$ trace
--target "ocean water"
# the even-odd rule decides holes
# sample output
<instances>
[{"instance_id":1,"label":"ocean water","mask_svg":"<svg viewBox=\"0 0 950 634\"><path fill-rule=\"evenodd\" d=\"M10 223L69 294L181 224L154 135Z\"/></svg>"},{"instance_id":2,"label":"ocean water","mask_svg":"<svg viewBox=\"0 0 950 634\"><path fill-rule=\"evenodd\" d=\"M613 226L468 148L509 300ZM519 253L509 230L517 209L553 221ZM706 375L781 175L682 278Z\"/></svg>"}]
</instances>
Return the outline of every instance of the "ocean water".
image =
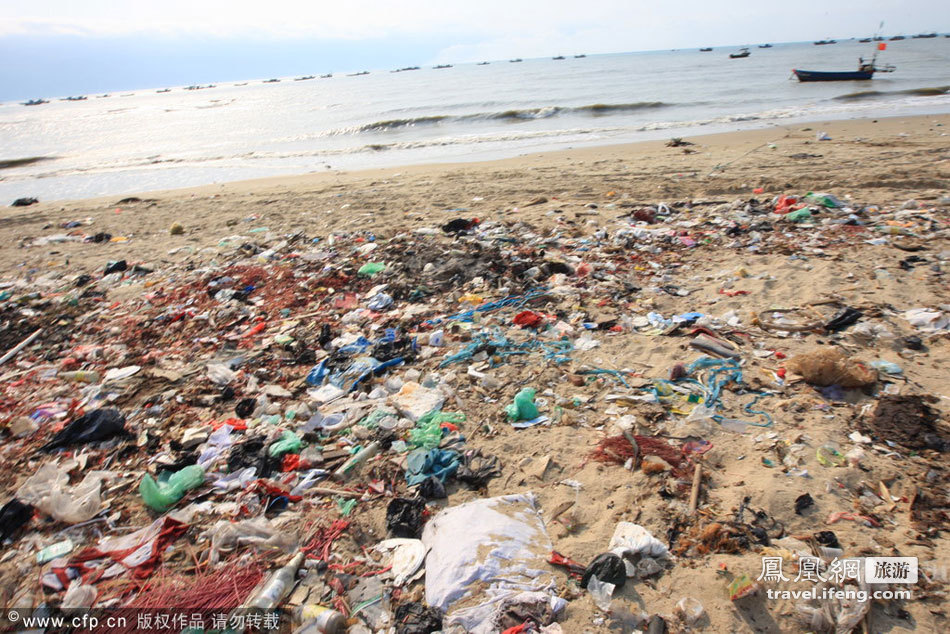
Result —
<instances>
[{"instance_id":1,"label":"ocean water","mask_svg":"<svg viewBox=\"0 0 950 634\"><path fill-rule=\"evenodd\" d=\"M263 83L262 78L191 91L172 86L170 92L140 91L67 102L51 96L48 104L27 107L17 103L0 104L0 166L4 161L41 157L35 162L0 169L0 205L27 195L46 201L133 193L277 175L509 157L526 153L831 119L950 113L950 38L891 41L877 61L896 65L897 71L860 82L799 83L791 77L791 69L855 70L859 56L871 57L876 45L849 41L819 47L810 43L776 44L767 50L750 45L750 58L728 59L739 47L586 56L581 58L507 60L396 72L376 69L364 75L335 74L331 77Z\"/></svg>"}]
</instances>

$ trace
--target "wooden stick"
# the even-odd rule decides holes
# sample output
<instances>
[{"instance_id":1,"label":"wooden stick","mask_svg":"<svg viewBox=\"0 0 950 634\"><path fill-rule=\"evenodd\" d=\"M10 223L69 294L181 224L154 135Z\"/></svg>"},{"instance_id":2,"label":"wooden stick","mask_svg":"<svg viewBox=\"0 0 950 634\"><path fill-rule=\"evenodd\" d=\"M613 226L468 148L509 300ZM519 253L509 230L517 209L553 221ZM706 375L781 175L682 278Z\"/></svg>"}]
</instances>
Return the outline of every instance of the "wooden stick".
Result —
<instances>
[{"instance_id":1,"label":"wooden stick","mask_svg":"<svg viewBox=\"0 0 950 634\"><path fill-rule=\"evenodd\" d=\"M312 487L305 490L324 495L337 495L343 497L360 497L364 494L361 492L354 492L346 491L323 487Z\"/></svg>"},{"instance_id":2,"label":"wooden stick","mask_svg":"<svg viewBox=\"0 0 950 634\"><path fill-rule=\"evenodd\" d=\"M702 468L700 463L696 463L695 467L690 496L689 505L689 509L690 513L694 513L697 509L702 473Z\"/></svg>"},{"instance_id":3,"label":"wooden stick","mask_svg":"<svg viewBox=\"0 0 950 634\"><path fill-rule=\"evenodd\" d=\"M17 345L1 357L0 358L0 364L4 363L14 356L38 337L43 332L42 328L38 329Z\"/></svg>"}]
</instances>

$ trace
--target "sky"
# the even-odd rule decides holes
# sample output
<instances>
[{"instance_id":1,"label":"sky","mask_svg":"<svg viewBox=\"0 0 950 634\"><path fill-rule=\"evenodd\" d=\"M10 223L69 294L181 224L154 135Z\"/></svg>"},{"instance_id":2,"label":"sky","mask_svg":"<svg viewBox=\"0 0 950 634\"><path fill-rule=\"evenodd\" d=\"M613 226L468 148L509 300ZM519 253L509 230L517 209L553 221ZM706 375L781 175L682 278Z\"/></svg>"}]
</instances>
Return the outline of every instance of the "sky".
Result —
<instances>
[{"instance_id":1,"label":"sky","mask_svg":"<svg viewBox=\"0 0 950 634\"><path fill-rule=\"evenodd\" d=\"M0 101L9 100L319 73L387 69L404 66L563 55L604 53L871 36L884 21L883 34L950 31L950 2L943 0L802 0L787 2L739 0L585 0L438 0L151 0L1 0L0 15Z\"/></svg>"}]
</instances>

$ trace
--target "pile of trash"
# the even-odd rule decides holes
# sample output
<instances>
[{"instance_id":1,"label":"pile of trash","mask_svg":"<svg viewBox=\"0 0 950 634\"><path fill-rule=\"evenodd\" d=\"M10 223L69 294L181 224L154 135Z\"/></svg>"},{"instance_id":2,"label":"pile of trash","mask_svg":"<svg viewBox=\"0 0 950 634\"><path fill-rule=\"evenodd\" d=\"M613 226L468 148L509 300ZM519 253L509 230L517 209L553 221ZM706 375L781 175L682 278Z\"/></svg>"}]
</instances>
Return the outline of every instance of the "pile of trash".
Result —
<instances>
[{"instance_id":1,"label":"pile of trash","mask_svg":"<svg viewBox=\"0 0 950 634\"><path fill-rule=\"evenodd\" d=\"M129 632L187 612L178 630L289 625L306 632L440 632L679 631L741 621L754 613L818 631L847 631L869 618L903 618L910 604L876 600L800 602L783 616L764 600L776 579L755 568L760 560L784 562L786 575L810 571L835 588L867 588L868 579L831 575L843 559L915 554L920 563L915 602L943 596L947 570L935 562L950 515L945 460L950 444L943 395L922 387L916 366L944 358L950 335L950 305L946 305L947 210L916 205L887 209L844 202L829 193L727 203L628 204L619 220L581 232L464 217L394 235L370 231L315 236L246 230L176 264L112 261L95 270L18 273L0 283L0 387L6 481L0 513L2 588L17 618L90 609L99 617L130 615ZM841 294L808 303L760 301L777 280L768 267L753 272L736 260L769 257L793 267L843 259L857 246L896 253L900 263L861 262L865 277L847 281L877 289L858 304ZM904 304L888 293L912 273L944 293ZM26 250L69 240L93 246L112 237L74 233L25 238ZM708 588L669 585L705 565L722 601L711 606ZM635 601L660 586L668 604ZM897 526L913 532L912 546L893 542ZM691 272L704 258L726 268ZM636 495L625 507L612 496Z\"/></svg>"}]
</instances>

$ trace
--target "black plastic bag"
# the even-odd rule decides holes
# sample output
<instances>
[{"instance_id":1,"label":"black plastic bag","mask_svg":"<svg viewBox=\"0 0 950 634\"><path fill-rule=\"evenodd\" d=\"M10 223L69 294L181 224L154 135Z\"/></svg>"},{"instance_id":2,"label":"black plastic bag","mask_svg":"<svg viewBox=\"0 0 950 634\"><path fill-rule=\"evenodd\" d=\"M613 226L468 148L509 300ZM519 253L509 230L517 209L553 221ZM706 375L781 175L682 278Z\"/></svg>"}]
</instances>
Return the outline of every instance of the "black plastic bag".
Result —
<instances>
[{"instance_id":1,"label":"black plastic bag","mask_svg":"<svg viewBox=\"0 0 950 634\"><path fill-rule=\"evenodd\" d=\"M607 552L596 557L586 568L580 583L581 588L586 588L591 578L596 576L599 581L612 584L617 588L622 588L626 581L626 567L621 557L613 553Z\"/></svg>"},{"instance_id":2,"label":"black plastic bag","mask_svg":"<svg viewBox=\"0 0 950 634\"><path fill-rule=\"evenodd\" d=\"M846 307L836 314L824 327L828 332L836 332L846 328L854 323L863 316L862 312L856 309L850 307Z\"/></svg>"},{"instance_id":3,"label":"black plastic bag","mask_svg":"<svg viewBox=\"0 0 950 634\"><path fill-rule=\"evenodd\" d=\"M76 444L85 444L109 439L121 434L125 434L125 418L117 409L97 409L71 421L46 444L39 450L46 452Z\"/></svg>"},{"instance_id":4,"label":"black plastic bag","mask_svg":"<svg viewBox=\"0 0 950 634\"><path fill-rule=\"evenodd\" d=\"M109 262L104 270L103 275L108 275L112 273L119 272L125 272L128 268L127 262L123 260L113 262Z\"/></svg>"},{"instance_id":5,"label":"black plastic bag","mask_svg":"<svg viewBox=\"0 0 950 634\"><path fill-rule=\"evenodd\" d=\"M447 498L447 493L445 489L445 484L438 478L434 476L430 476L419 485L418 494L426 499L443 499Z\"/></svg>"},{"instance_id":6,"label":"black plastic bag","mask_svg":"<svg viewBox=\"0 0 950 634\"><path fill-rule=\"evenodd\" d=\"M455 474L455 478L473 488L480 488L484 486L492 479L501 475L501 469L499 459L495 456L488 454L482 454L479 449L467 451L462 455L459 467Z\"/></svg>"},{"instance_id":7,"label":"black plastic bag","mask_svg":"<svg viewBox=\"0 0 950 634\"><path fill-rule=\"evenodd\" d=\"M388 504L386 515L387 528L392 536L397 537L414 539L419 537L423 523L423 515L425 508L425 501L420 498L395 498Z\"/></svg>"},{"instance_id":8,"label":"black plastic bag","mask_svg":"<svg viewBox=\"0 0 950 634\"><path fill-rule=\"evenodd\" d=\"M34 513L34 507L30 505L13 498L0 509L0 543L12 537L24 526L29 522Z\"/></svg>"},{"instance_id":9,"label":"black plastic bag","mask_svg":"<svg viewBox=\"0 0 950 634\"><path fill-rule=\"evenodd\" d=\"M239 419L246 419L250 417L256 407L257 401L253 398L244 398L235 406L235 413Z\"/></svg>"}]
</instances>

